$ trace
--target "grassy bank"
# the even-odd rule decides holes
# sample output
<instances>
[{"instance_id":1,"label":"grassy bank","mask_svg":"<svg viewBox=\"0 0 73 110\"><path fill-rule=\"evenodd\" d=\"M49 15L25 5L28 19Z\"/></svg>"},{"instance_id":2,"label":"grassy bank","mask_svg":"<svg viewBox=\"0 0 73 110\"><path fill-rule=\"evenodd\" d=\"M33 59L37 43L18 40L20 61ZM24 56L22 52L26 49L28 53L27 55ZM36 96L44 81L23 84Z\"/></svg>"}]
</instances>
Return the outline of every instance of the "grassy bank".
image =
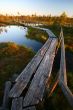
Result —
<instances>
[{"instance_id":1,"label":"grassy bank","mask_svg":"<svg viewBox=\"0 0 73 110\"><path fill-rule=\"evenodd\" d=\"M30 39L32 39L38 41L42 43L45 43L48 38L48 34L45 32L47 31L45 31L31 27L28 27L28 31L26 37Z\"/></svg>"},{"instance_id":2,"label":"grassy bank","mask_svg":"<svg viewBox=\"0 0 73 110\"><path fill-rule=\"evenodd\" d=\"M14 74L20 74L20 73L32 58L35 54L33 51L25 47L17 45L14 43L0 43L0 100L2 98L4 89L4 85L5 81L9 80L9 77L10 79L13 75Z\"/></svg>"}]
</instances>

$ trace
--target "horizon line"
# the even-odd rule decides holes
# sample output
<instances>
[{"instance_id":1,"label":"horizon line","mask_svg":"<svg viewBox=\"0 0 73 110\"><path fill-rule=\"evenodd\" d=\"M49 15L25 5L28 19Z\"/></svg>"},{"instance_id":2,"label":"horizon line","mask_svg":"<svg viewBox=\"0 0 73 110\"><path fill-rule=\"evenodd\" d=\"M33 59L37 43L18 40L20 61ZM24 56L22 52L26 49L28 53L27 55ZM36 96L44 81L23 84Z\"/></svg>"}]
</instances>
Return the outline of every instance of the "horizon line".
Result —
<instances>
[{"instance_id":1,"label":"horizon line","mask_svg":"<svg viewBox=\"0 0 73 110\"><path fill-rule=\"evenodd\" d=\"M16 14L10 13L0 13L0 15L2 15L7 16L5 15L10 16L33 16L31 15L36 16L52 16L50 17L58 16L58 17L62 15L62 13L64 13L65 12L68 18L69 17L73 17L73 15L69 15L64 11L59 14L50 14L52 13L48 14L39 14L35 12L35 13L28 14L24 14L24 12L22 15L22 13L18 11Z\"/></svg>"}]
</instances>

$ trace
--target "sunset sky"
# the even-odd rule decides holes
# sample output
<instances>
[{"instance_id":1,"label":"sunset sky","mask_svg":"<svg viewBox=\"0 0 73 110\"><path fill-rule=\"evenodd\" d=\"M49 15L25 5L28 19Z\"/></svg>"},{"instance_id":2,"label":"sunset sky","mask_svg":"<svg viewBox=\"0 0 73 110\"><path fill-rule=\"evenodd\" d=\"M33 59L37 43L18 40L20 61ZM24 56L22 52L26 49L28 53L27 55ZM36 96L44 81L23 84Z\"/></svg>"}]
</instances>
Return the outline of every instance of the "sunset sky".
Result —
<instances>
[{"instance_id":1,"label":"sunset sky","mask_svg":"<svg viewBox=\"0 0 73 110\"><path fill-rule=\"evenodd\" d=\"M3 14L7 14L5 13L9 14L13 14L13 15L17 14L17 12L21 13L23 15L24 14L25 15L29 15L37 13L35 14L39 15L50 15L48 14L55 15L59 15L63 12L65 11L66 12L68 16L73 16L73 0L0 0L0 13Z\"/></svg>"}]
</instances>

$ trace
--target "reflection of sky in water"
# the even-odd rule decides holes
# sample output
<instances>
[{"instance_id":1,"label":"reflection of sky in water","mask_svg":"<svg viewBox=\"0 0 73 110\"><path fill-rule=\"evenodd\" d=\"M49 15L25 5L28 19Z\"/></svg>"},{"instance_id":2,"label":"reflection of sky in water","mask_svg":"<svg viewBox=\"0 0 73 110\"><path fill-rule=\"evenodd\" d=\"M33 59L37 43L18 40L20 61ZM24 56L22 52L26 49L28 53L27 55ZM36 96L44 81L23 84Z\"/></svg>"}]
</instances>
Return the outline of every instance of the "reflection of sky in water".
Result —
<instances>
[{"instance_id":1,"label":"reflection of sky in water","mask_svg":"<svg viewBox=\"0 0 73 110\"><path fill-rule=\"evenodd\" d=\"M34 40L28 39L26 36L27 30L28 29L20 26L7 26L5 27L0 27L0 42L14 42L21 45L25 45L30 48L31 48L36 51L37 51L41 48L42 44L42 43L39 42Z\"/></svg>"}]
</instances>

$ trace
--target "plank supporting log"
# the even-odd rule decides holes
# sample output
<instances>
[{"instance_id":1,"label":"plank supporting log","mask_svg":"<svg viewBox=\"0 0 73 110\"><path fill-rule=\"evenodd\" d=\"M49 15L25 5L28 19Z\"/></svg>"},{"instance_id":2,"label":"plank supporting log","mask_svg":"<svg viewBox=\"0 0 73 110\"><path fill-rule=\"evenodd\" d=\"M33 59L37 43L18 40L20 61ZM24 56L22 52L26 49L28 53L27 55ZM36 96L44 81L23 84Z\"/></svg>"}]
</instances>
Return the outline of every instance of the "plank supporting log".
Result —
<instances>
[{"instance_id":1,"label":"plank supporting log","mask_svg":"<svg viewBox=\"0 0 73 110\"><path fill-rule=\"evenodd\" d=\"M23 102L23 97L18 97L20 98L14 98L12 101L12 105L11 110L23 110L23 106L22 108Z\"/></svg>"},{"instance_id":2,"label":"plank supporting log","mask_svg":"<svg viewBox=\"0 0 73 110\"><path fill-rule=\"evenodd\" d=\"M61 86L62 90L68 101L71 106L73 107L73 94L72 93L66 84L65 85L63 81L60 81L59 84Z\"/></svg>"},{"instance_id":3,"label":"plank supporting log","mask_svg":"<svg viewBox=\"0 0 73 110\"><path fill-rule=\"evenodd\" d=\"M61 30L60 37L62 37L61 44L61 56L60 69L59 74L60 72L59 77L59 85L60 85L63 92L71 106L73 107L73 95L71 91L70 90L67 85L67 81L66 68L65 55L65 49L64 42L63 31L61 27Z\"/></svg>"},{"instance_id":4,"label":"plank supporting log","mask_svg":"<svg viewBox=\"0 0 73 110\"><path fill-rule=\"evenodd\" d=\"M60 66L60 70L59 74L60 72L59 76L59 80L62 80L67 86L67 78L66 71L66 67L65 54L65 49L64 42L63 31L61 27L61 31L60 36L62 37L61 44L61 57Z\"/></svg>"},{"instance_id":5,"label":"plank supporting log","mask_svg":"<svg viewBox=\"0 0 73 110\"><path fill-rule=\"evenodd\" d=\"M11 87L11 82L9 81L8 80L5 84L5 88L3 100L3 104L2 107L6 109L7 107L8 109L9 101L9 94Z\"/></svg>"}]
</instances>

